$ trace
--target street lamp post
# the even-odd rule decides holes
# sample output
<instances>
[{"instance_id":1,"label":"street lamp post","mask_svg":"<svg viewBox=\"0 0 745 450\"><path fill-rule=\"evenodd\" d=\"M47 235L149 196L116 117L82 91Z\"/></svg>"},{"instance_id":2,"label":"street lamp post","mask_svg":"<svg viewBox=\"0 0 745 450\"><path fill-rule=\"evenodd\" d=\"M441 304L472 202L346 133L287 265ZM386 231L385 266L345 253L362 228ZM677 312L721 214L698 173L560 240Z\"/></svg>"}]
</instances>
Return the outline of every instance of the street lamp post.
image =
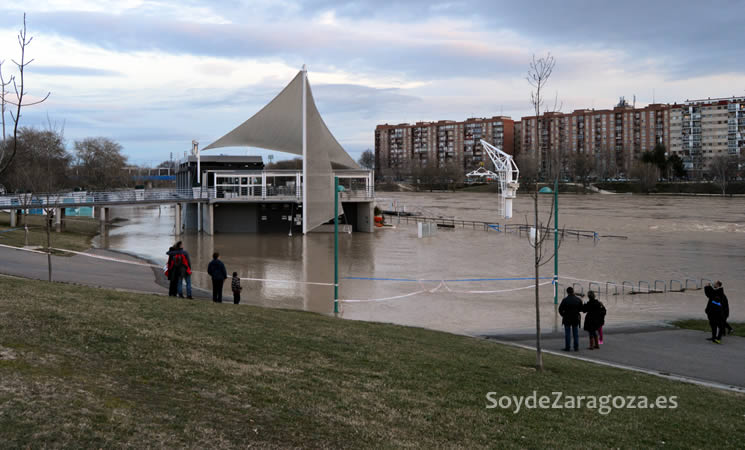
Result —
<instances>
[{"instance_id":1,"label":"street lamp post","mask_svg":"<svg viewBox=\"0 0 745 450\"><path fill-rule=\"evenodd\" d=\"M334 177L334 314L338 314L339 310L338 305L338 236L338 230L339 220L338 207L339 193L344 191L343 186L339 186L339 177Z\"/></svg>"},{"instance_id":2,"label":"street lamp post","mask_svg":"<svg viewBox=\"0 0 745 450\"><path fill-rule=\"evenodd\" d=\"M554 290L554 305L558 304L558 238L559 234L558 229L558 178L555 180L553 192L554 198L554 274L553 278ZM539 193L552 193L552 188L545 186L539 190Z\"/></svg>"}]
</instances>

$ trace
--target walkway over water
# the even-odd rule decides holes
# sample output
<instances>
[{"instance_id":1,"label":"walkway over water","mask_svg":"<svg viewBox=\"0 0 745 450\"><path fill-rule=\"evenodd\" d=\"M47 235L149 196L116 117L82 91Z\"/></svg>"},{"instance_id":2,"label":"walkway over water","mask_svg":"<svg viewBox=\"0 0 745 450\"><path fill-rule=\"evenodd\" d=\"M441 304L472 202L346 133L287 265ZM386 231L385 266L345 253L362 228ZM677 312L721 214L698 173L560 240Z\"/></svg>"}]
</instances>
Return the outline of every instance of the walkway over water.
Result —
<instances>
[{"instance_id":1,"label":"walkway over water","mask_svg":"<svg viewBox=\"0 0 745 450\"><path fill-rule=\"evenodd\" d=\"M0 196L0 210L43 208L56 208L125 206L132 205L234 202L302 202L302 171L278 171L227 171L213 174L213 186L182 189L126 189L106 191L95 191L13 194ZM340 196L341 201L371 201L374 197L374 187L371 172L364 170L341 170L335 172L345 190Z\"/></svg>"}]
</instances>

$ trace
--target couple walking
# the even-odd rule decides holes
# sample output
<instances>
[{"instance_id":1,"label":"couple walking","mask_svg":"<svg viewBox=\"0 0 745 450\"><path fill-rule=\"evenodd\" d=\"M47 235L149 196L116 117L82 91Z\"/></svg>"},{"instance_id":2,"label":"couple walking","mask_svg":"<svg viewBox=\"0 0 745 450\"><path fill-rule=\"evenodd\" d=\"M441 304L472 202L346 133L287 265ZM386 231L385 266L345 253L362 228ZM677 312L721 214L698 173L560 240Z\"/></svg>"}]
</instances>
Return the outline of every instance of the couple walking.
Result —
<instances>
[{"instance_id":1,"label":"couple walking","mask_svg":"<svg viewBox=\"0 0 745 450\"><path fill-rule=\"evenodd\" d=\"M602 339L602 328L606 314L606 310L604 306L596 297L594 291L588 291L588 303L583 303L581 299L574 295L574 291L571 286L566 289L567 296L562 301L559 307L559 313L562 317L562 321L565 331L565 344L564 351L570 351L570 331L573 338L573 344L574 351L579 351L578 333L578 329L581 323L581 312L586 312L584 330L589 333L590 344L588 349L599 349L599 344Z\"/></svg>"}]
</instances>

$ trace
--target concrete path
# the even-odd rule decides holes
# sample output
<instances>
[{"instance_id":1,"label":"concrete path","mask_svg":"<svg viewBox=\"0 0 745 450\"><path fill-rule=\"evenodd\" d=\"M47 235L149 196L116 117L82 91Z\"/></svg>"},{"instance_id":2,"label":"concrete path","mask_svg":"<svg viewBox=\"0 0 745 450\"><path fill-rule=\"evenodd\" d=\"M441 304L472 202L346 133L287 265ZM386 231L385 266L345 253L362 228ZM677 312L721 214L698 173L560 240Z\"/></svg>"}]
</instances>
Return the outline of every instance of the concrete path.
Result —
<instances>
[{"instance_id":1,"label":"concrete path","mask_svg":"<svg viewBox=\"0 0 745 450\"><path fill-rule=\"evenodd\" d=\"M745 391L745 337L725 337L721 346L706 340L710 333L699 331L670 328L649 328L647 329L621 329L617 331L607 330L604 334L604 343L599 350L587 350L589 342L586 332L580 331L580 352L563 352L564 342L563 334L553 333L543 338L543 347L552 353L641 369L662 375L728 386L733 386ZM493 339L512 342L518 344L535 348L535 337L514 336L488 336Z\"/></svg>"},{"instance_id":2,"label":"concrete path","mask_svg":"<svg viewBox=\"0 0 745 450\"><path fill-rule=\"evenodd\" d=\"M168 294L168 283L159 268L150 267L92 258L80 255L72 256L52 256L52 281L72 283L98 287L162 294ZM41 280L48 280L47 255L4 247L0 247L0 273L8 275ZM99 249L91 249L89 253L122 260L144 263L142 260L122 253ZM211 298L211 293L195 287L192 294L199 298ZM224 301L228 300L224 295Z\"/></svg>"}]
</instances>

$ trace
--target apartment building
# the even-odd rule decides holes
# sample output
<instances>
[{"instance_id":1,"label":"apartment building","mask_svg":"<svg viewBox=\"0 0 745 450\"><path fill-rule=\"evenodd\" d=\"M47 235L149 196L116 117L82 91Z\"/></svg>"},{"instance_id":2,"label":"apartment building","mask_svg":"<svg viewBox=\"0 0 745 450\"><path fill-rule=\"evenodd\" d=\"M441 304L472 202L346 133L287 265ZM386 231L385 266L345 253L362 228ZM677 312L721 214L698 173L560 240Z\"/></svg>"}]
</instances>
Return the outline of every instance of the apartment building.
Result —
<instances>
[{"instance_id":1,"label":"apartment building","mask_svg":"<svg viewBox=\"0 0 745 450\"><path fill-rule=\"evenodd\" d=\"M509 117L495 116L490 118L470 118L461 122L446 120L434 122L418 122L414 124L378 125L375 131L375 143L376 175L380 177L402 177L410 175L416 168L429 167L444 167L454 165L466 172L477 168L483 163L485 167L492 168L492 164L479 141L483 139L509 153L513 153L514 137L514 123Z\"/></svg>"},{"instance_id":2,"label":"apartment building","mask_svg":"<svg viewBox=\"0 0 745 450\"><path fill-rule=\"evenodd\" d=\"M695 100L689 100L682 104L671 106L671 131L672 135L670 151L683 159L686 169L694 176L699 176L708 169L713 158L722 155L738 158L745 153L745 97L726 98Z\"/></svg>"},{"instance_id":3,"label":"apartment building","mask_svg":"<svg viewBox=\"0 0 745 450\"><path fill-rule=\"evenodd\" d=\"M558 152L562 171L567 172L574 154L581 153L593 156L598 171L610 175L628 172L635 161L641 158L643 152L652 150L658 142L669 148L670 130L669 105L661 104L651 104L643 108L635 108L622 98L617 106L607 110L581 109L568 113L546 113L538 120L535 116L523 117L520 122L520 134L519 139L521 150L536 155L541 172L545 174L550 173Z\"/></svg>"}]
</instances>

